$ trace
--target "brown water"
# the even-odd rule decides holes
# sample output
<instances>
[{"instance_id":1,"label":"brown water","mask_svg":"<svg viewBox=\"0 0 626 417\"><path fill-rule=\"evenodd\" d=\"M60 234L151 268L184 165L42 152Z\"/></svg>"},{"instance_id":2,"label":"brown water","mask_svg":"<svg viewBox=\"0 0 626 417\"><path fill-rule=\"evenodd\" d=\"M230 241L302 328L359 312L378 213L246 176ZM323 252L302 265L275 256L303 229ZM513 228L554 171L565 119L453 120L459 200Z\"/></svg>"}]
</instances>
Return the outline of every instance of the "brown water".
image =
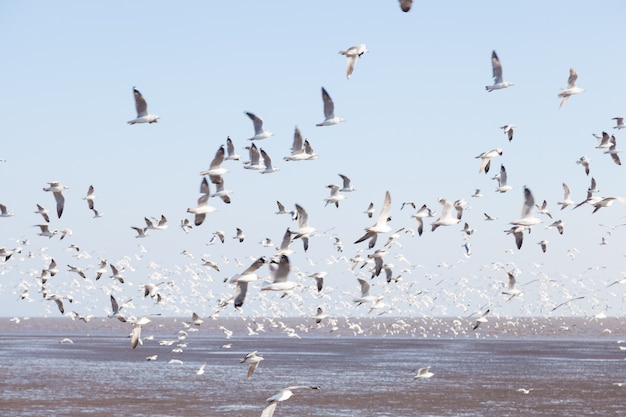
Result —
<instances>
[{"instance_id":1,"label":"brown water","mask_svg":"<svg viewBox=\"0 0 626 417\"><path fill-rule=\"evenodd\" d=\"M355 337L345 322L332 332L326 327L312 329L300 319L275 321L255 320L264 327L258 336L248 336L246 327L257 324L239 319L208 321L192 332L177 319L160 319L143 327L143 336L154 336L133 350L127 337L131 325L113 320L95 319L88 323L57 319L31 319L16 324L3 319L0 326L0 416L260 416L266 399L282 388L292 385L317 385L321 390L299 390L290 399L278 405L275 416L596 416L626 416L626 351L622 351L623 319L608 319L602 323L580 319L568 322L578 333L563 330L563 323L542 323L532 319L517 320L517 329L542 328L550 335L518 330L516 335L501 332L509 320L500 323L495 320L468 336L438 337L453 325L454 319L425 321L402 320L408 325L400 335L391 335L395 319L360 322L362 333ZM250 379L246 379L247 365L238 361L247 353L255 350L265 358ZM430 366L435 375L427 380L414 380L415 371L421 366ZM175 346L160 345L164 339L186 344L182 353L171 352ZM426 337L412 335L418 323L433 334ZM296 336L288 337L282 326L299 330ZM180 329L188 329L186 339L177 340ZM235 332L228 340L219 326ZM204 361L206 366L203 376L195 373ZM147 361L146 356L157 354L157 361ZM75 343L58 343L67 336ZM180 359L182 364L168 363L170 359ZM231 349L220 348L224 343L232 343ZM531 389L528 394L520 393L519 388Z\"/></svg>"}]
</instances>

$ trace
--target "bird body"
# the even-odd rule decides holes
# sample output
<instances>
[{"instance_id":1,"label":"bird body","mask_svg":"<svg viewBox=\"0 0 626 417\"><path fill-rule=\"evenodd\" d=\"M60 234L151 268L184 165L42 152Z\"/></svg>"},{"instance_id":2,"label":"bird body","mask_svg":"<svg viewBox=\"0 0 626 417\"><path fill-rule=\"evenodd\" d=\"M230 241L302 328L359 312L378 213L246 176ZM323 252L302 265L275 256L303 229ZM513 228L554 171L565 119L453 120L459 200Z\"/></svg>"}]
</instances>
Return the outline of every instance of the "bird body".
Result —
<instances>
[{"instance_id":1,"label":"bird body","mask_svg":"<svg viewBox=\"0 0 626 417\"><path fill-rule=\"evenodd\" d=\"M137 115L135 119L128 121L128 124L148 123L149 124L158 122L159 116L154 115L147 113L147 104L145 100L139 91L133 86L133 93Z\"/></svg>"}]
</instances>

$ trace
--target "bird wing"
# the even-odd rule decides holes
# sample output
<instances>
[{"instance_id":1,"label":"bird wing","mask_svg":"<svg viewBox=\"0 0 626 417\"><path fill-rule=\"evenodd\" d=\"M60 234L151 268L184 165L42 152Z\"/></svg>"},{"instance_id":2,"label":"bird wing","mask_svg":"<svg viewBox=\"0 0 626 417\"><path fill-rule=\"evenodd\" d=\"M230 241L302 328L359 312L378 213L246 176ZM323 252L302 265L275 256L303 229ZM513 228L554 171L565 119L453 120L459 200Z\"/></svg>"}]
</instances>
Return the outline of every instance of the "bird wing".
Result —
<instances>
[{"instance_id":1,"label":"bird wing","mask_svg":"<svg viewBox=\"0 0 626 417\"><path fill-rule=\"evenodd\" d=\"M141 93L135 88L133 88L133 91L136 109L137 113L137 117L142 117L147 115L147 104Z\"/></svg>"},{"instance_id":2,"label":"bird wing","mask_svg":"<svg viewBox=\"0 0 626 417\"><path fill-rule=\"evenodd\" d=\"M334 104L331 98L323 86L322 88L322 95L324 107L324 114L326 119L330 119L334 118Z\"/></svg>"}]
</instances>

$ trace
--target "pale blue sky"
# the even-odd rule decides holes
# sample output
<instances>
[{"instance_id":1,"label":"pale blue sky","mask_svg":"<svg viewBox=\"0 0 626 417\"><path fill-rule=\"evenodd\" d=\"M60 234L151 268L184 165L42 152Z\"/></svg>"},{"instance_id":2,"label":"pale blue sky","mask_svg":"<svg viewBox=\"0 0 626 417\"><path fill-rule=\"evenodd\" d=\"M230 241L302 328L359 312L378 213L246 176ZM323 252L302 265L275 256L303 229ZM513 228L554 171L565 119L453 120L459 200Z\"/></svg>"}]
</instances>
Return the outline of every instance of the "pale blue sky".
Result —
<instances>
[{"instance_id":1,"label":"pale blue sky","mask_svg":"<svg viewBox=\"0 0 626 417\"><path fill-rule=\"evenodd\" d=\"M308 210L311 225L328 235L312 237L310 251L304 255L300 241L294 242L292 278L312 287L312 278L297 279L295 272L327 271L328 297L317 299L308 289L289 300L275 294L259 297L259 283L252 285L242 315L268 314L268 305L276 303L272 314L311 315L320 304L336 315L367 315L367 308L350 305L359 291L355 275L344 264L326 265L330 255L352 257L367 246L352 244L373 221L362 214L371 200L379 210L386 190L392 194L392 228L416 227L411 210L399 208L408 199L440 211L439 198L466 199L472 207L462 219L478 230L471 238L472 257L463 257L461 224L413 238L405 234L384 260L395 263L400 283L387 285L382 276L372 280L372 293L382 294L395 315L465 315L486 308L503 315L542 315L569 297L586 296L570 311L566 306L554 313L586 315L624 315L624 283L606 289L607 284L623 277L626 228L616 228L610 236L605 226L622 224L626 210L620 203L592 215L590 206L560 211L555 203L563 197L561 182L569 184L575 201L583 201L590 179L574 161L586 154L592 159L591 169L603 196L625 196L624 171L599 150L591 134L610 130L622 144L623 133L612 130L613 117L625 115L623 2L531 1L503 6L502 2L416 2L409 13L402 13L395 0L351 2L103 2L0 2L0 38L3 66L0 88L0 160L0 201L16 214L0 220L0 247L15 248L17 239L28 239L22 253L0 266L0 316L60 315L52 303L42 301L35 280L51 255L62 270L49 284L51 292L72 293L77 301L68 309L104 316L110 290L119 298L133 297L137 310L168 314L211 313L218 300L235 292L222 279L238 272L234 257L249 265L247 257L273 254L257 243L268 236L278 243L286 228L296 224L274 213L276 199L291 208L297 202ZM242 156L253 127L244 110L261 115L274 136L256 144L267 151L280 171L268 176L242 169L241 163L228 161L225 185L233 191L231 206L213 199L210 204L220 209L187 235L177 226L197 200L200 175L229 135ZM553 216L567 222L563 237L545 227L552 222L545 215L518 251L512 237L502 233L521 213L524 184L531 189L538 204L546 198ZM41 189L55 179L68 186L64 218L51 220L51 228L74 230L71 240L36 236L41 217L33 213L37 203L53 210L53 197ZM127 285L112 289L110 279L92 280L99 258L117 263L126 256L131 258ZM285 162L296 124L321 158L313 162ZM507 303L501 293L507 273L487 268L493 261L517 269L525 296ZM167 289L169 302L157 307L139 296L138 286L161 277L177 284ZM357 190L336 207L324 207L328 184L339 182L338 172L350 176ZM157 125L126 125L135 116L132 86L144 93L149 111L162 117ZM323 120L320 86L324 86L335 101L336 114L348 121L335 127L314 127ZM510 89L486 93L485 86L491 83L490 51L498 52ZM345 59L337 51L365 42L370 52L360 59L350 81L345 78ZM143 226L143 217L167 216L170 226L140 241L129 226ZM559 107L558 89L565 87L570 66L579 73L578 85L588 90ZM488 175L479 175L477 154L500 146L504 151ZM501 195L494 192L500 162L506 166L513 190ZM93 183L102 219L93 219L82 198ZM88 269L89 280L76 287L67 263ZM224 255L231 260L219 273L200 266L202 256L221 262ZM227 243L205 246L217 229L227 231ZM517 124L516 136L510 144L498 126ZM19 301L20 281L29 283L32 302ZM67 248L73 242L92 258L77 260ZM343 254L335 253L330 236L340 236L345 246ZM232 239L238 226L248 238L242 245ZM535 243L543 239L550 240L547 254ZM482 188L485 198L470 198L475 188ZM498 221L484 222L483 211L496 216ZM200 271L196 288L188 270ZM138 261L139 243L149 251ZM392 257L402 253L412 266ZM194 260L179 254L184 249L194 254ZM566 253L575 247L578 251L573 261ZM222 314L234 314L231 305ZM610 244L600 246L603 235Z\"/></svg>"}]
</instances>

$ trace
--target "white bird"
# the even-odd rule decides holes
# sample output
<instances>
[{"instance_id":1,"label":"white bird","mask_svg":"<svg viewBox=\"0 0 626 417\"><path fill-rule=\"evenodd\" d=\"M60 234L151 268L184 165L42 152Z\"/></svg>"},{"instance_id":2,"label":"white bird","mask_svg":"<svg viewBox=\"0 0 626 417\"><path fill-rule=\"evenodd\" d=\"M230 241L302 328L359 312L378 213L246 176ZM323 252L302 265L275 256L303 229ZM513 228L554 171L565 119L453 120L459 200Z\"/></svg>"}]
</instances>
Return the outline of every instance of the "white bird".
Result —
<instances>
[{"instance_id":1,"label":"white bird","mask_svg":"<svg viewBox=\"0 0 626 417\"><path fill-rule=\"evenodd\" d=\"M513 221L510 223L516 226L520 226L531 227L534 225L541 223L541 220L533 216L533 211L535 203L534 198L530 190L526 187L524 187L524 202L520 219Z\"/></svg>"},{"instance_id":2,"label":"white bird","mask_svg":"<svg viewBox=\"0 0 626 417\"><path fill-rule=\"evenodd\" d=\"M453 214L454 203L450 201L440 197L439 202L443 205L440 217L436 221L431 224L431 231L435 231L439 226L451 226L459 223L460 219L457 215L456 218Z\"/></svg>"},{"instance_id":3,"label":"white bird","mask_svg":"<svg viewBox=\"0 0 626 417\"><path fill-rule=\"evenodd\" d=\"M316 126L331 126L340 123L344 121L344 118L336 117L334 113L334 104L331 98L323 86L321 89L324 107L324 113L325 119L322 123L317 123Z\"/></svg>"},{"instance_id":4,"label":"white bird","mask_svg":"<svg viewBox=\"0 0 626 417\"><path fill-rule=\"evenodd\" d=\"M621 162L618 153L622 152L616 148L616 138L612 135L608 150L604 151L605 154L609 154L613 160L617 165L621 165Z\"/></svg>"},{"instance_id":5,"label":"white bird","mask_svg":"<svg viewBox=\"0 0 626 417\"><path fill-rule=\"evenodd\" d=\"M552 216L547 207L547 201L545 200L543 200L543 202L541 206L537 205L534 206L538 209L538 213L546 215L550 218L552 218Z\"/></svg>"},{"instance_id":6,"label":"white bird","mask_svg":"<svg viewBox=\"0 0 626 417\"><path fill-rule=\"evenodd\" d=\"M493 177L498 180L498 186L495 191L497 192L504 193L512 189L513 187L509 185L508 184L508 177L507 172L505 166L501 164L500 173Z\"/></svg>"},{"instance_id":7,"label":"white bird","mask_svg":"<svg viewBox=\"0 0 626 417\"><path fill-rule=\"evenodd\" d=\"M480 326L480 324L487 322L487 317L490 312L490 311L488 308L476 321L472 329L475 330Z\"/></svg>"},{"instance_id":8,"label":"white bird","mask_svg":"<svg viewBox=\"0 0 626 417\"><path fill-rule=\"evenodd\" d=\"M147 229L148 228L144 228L132 226L130 227L137 232L136 238L144 238L148 236L150 234L146 233Z\"/></svg>"},{"instance_id":9,"label":"white bird","mask_svg":"<svg viewBox=\"0 0 626 417\"><path fill-rule=\"evenodd\" d=\"M250 147L246 147L249 151L249 155L250 161L244 162L244 168L251 170L263 170L267 167L261 162L261 156L259 151L254 142Z\"/></svg>"},{"instance_id":10,"label":"white bird","mask_svg":"<svg viewBox=\"0 0 626 417\"><path fill-rule=\"evenodd\" d=\"M149 219L146 217L144 217L144 221L145 221L147 226L146 227L147 230L163 230L167 229L168 225L167 224L167 218L163 215L162 214L159 220L155 219L155 222L153 222Z\"/></svg>"},{"instance_id":11,"label":"white bird","mask_svg":"<svg viewBox=\"0 0 626 417\"><path fill-rule=\"evenodd\" d=\"M159 116L154 115L147 113L147 104L141 93L133 86L133 92L137 114L137 116L135 119L128 121L128 124L145 123L149 123L149 124L158 122Z\"/></svg>"},{"instance_id":12,"label":"white bird","mask_svg":"<svg viewBox=\"0 0 626 417\"><path fill-rule=\"evenodd\" d=\"M33 212L37 214L41 214L46 222L50 222L49 213L49 211L40 205L38 204L36 204L37 208L37 211Z\"/></svg>"},{"instance_id":13,"label":"white bird","mask_svg":"<svg viewBox=\"0 0 626 417\"><path fill-rule=\"evenodd\" d=\"M51 238L58 233L58 229L53 229L51 232L47 224L41 224L39 225L35 225L35 227L39 227L41 232L37 233L40 236Z\"/></svg>"},{"instance_id":14,"label":"white bird","mask_svg":"<svg viewBox=\"0 0 626 417\"><path fill-rule=\"evenodd\" d=\"M240 241L238 242L243 242L245 238L245 235L242 229L238 228L236 228L236 236L235 236L232 238L237 239Z\"/></svg>"},{"instance_id":15,"label":"white bird","mask_svg":"<svg viewBox=\"0 0 626 417\"><path fill-rule=\"evenodd\" d=\"M269 404L262 412L261 417L272 417L278 403L287 400L293 396L293 391L299 389L310 389L319 390L320 388L316 386L290 386L279 391L278 393L267 399L267 401Z\"/></svg>"},{"instance_id":16,"label":"white bird","mask_svg":"<svg viewBox=\"0 0 626 417\"><path fill-rule=\"evenodd\" d=\"M220 146L216 152L215 156L211 162L208 170L205 170L200 173L201 176L209 176L210 182L214 184L222 182L222 176L229 171L221 166L225 158L225 151L223 146Z\"/></svg>"},{"instance_id":17,"label":"white bird","mask_svg":"<svg viewBox=\"0 0 626 417\"><path fill-rule=\"evenodd\" d=\"M339 51L339 54L346 56L347 60L346 75L348 79L349 79L353 72L357 61L364 53L368 52L365 44L360 44L351 47L346 50Z\"/></svg>"},{"instance_id":18,"label":"white bird","mask_svg":"<svg viewBox=\"0 0 626 417\"><path fill-rule=\"evenodd\" d=\"M338 209L339 205L339 202L345 199L345 195L341 194L340 191L339 186L334 184L332 184L327 186L330 190L330 195L329 197L324 199L326 203L326 205L330 204L334 204Z\"/></svg>"},{"instance_id":19,"label":"white bird","mask_svg":"<svg viewBox=\"0 0 626 417\"><path fill-rule=\"evenodd\" d=\"M55 198L58 218L60 218L63 212L65 200L62 191L70 187L61 184L57 181L51 181L53 182L48 182L49 186L44 188L43 187L43 191L52 192Z\"/></svg>"},{"instance_id":20,"label":"white bird","mask_svg":"<svg viewBox=\"0 0 626 417\"><path fill-rule=\"evenodd\" d=\"M514 297L522 293L519 289L515 288L516 283L516 279L513 273L511 272L507 272L508 278L508 286L506 290L501 292L503 293L502 294L511 296L508 300L509 301Z\"/></svg>"},{"instance_id":21,"label":"white bird","mask_svg":"<svg viewBox=\"0 0 626 417\"><path fill-rule=\"evenodd\" d=\"M0 204L0 217L10 217L14 215L15 214L11 211L8 211L6 205L2 204Z\"/></svg>"},{"instance_id":22,"label":"white bird","mask_svg":"<svg viewBox=\"0 0 626 417\"><path fill-rule=\"evenodd\" d=\"M418 235L421 236L423 232L423 221L424 217L434 217L435 213L424 204L416 213L411 216L411 217L416 218Z\"/></svg>"},{"instance_id":23,"label":"white bird","mask_svg":"<svg viewBox=\"0 0 626 417\"><path fill-rule=\"evenodd\" d=\"M575 204L575 202L570 198L571 192L568 186L564 183L562 183L564 194L563 200L556 203L561 205L561 210L571 205Z\"/></svg>"},{"instance_id":24,"label":"white bird","mask_svg":"<svg viewBox=\"0 0 626 417\"><path fill-rule=\"evenodd\" d=\"M90 185L88 189L87 195L82 200L86 200L88 204L89 209L93 210L94 208L94 201L96 197L94 193L94 189L93 185Z\"/></svg>"},{"instance_id":25,"label":"white bird","mask_svg":"<svg viewBox=\"0 0 626 417\"><path fill-rule=\"evenodd\" d=\"M520 249L523 243L523 232L526 230L530 230L530 228L526 226L520 225L518 226L513 226L508 230L504 232L508 234L513 234L516 244L517 248Z\"/></svg>"},{"instance_id":26,"label":"white bird","mask_svg":"<svg viewBox=\"0 0 626 417\"><path fill-rule=\"evenodd\" d=\"M342 181L342 186L340 190L338 191L345 192L351 192L356 191L356 188L352 187L351 184L351 179L345 175L341 174L337 174L341 177Z\"/></svg>"},{"instance_id":27,"label":"white bird","mask_svg":"<svg viewBox=\"0 0 626 417\"><path fill-rule=\"evenodd\" d=\"M380 299L382 300L383 296L376 296L370 295L370 285L367 281L362 278L357 278L360 285L361 292L361 296L353 299L353 302L359 305L366 303L373 303Z\"/></svg>"},{"instance_id":28,"label":"white bird","mask_svg":"<svg viewBox=\"0 0 626 417\"><path fill-rule=\"evenodd\" d=\"M191 228L193 227L190 221L191 220L184 218L186 219L182 219L181 222L180 226L182 230L186 233L188 233Z\"/></svg>"},{"instance_id":29,"label":"white bird","mask_svg":"<svg viewBox=\"0 0 626 417\"><path fill-rule=\"evenodd\" d=\"M236 290L234 298L234 304L235 308L239 308L243 305L247 293L248 283L257 280L258 278L256 271L264 265L266 261L265 257L260 257L253 262L250 266L241 273L233 276L228 282L237 284Z\"/></svg>"},{"instance_id":30,"label":"white bird","mask_svg":"<svg viewBox=\"0 0 626 417\"><path fill-rule=\"evenodd\" d=\"M86 276L82 268L76 267L73 266L68 264L69 272L74 272L76 273L84 279L86 279Z\"/></svg>"},{"instance_id":31,"label":"white bird","mask_svg":"<svg viewBox=\"0 0 626 417\"><path fill-rule=\"evenodd\" d=\"M391 199L389 191L386 191L385 196L384 202L376 222L373 226L366 228L366 233L360 238L354 242L356 244L364 241L369 239L368 248L373 248L377 240L378 234L382 233L386 233L390 231L391 227L387 224L390 219L391 207Z\"/></svg>"},{"instance_id":32,"label":"white bird","mask_svg":"<svg viewBox=\"0 0 626 417\"><path fill-rule=\"evenodd\" d=\"M548 243L549 243L547 239L546 241L545 239L538 242L538 246L539 244L543 253L545 253L546 252Z\"/></svg>"},{"instance_id":33,"label":"white bird","mask_svg":"<svg viewBox=\"0 0 626 417\"><path fill-rule=\"evenodd\" d=\"M497 218L485 212L486 213L483 213L485 217L484 221L485 220L490 221L497 220Z\"/></svg>"},{"instance_id":34,"label":"white bird","mask_svg":"<svg viewBox=\"0 0 626 417\"><path fill-rule=\"evenodd\" d=\"M246 376L248 378L252 375L258 366L260 362L265 359L261 356L257 355L257 351L253 351L245 355L243 359L239 361L241 362L239 363L246 363L246 361L249 365L248 370Z\"/></svg>"},{"instance_id":35,"label":"white bird","mask_svg":"<svg viewBox=\"0 0 626 417\"><path fill-rule=\"evenodd\" d=\"M293 161L310 160L317 159L318 155L314 153L312 148L308 140L303 140L302 134L296 125L294 133L294 138L292 146L290 149L291 155L282 158L286 161Z\"/></svg>"},{"instance_id":36,"label":"white bird","mask_svg":"<svg viewBox=\"0 0 626 417\"><path fill-rule=\"evenodd\" d=\"M503 129L503 133L507 135L509 142L511 142L513 138L514 134L514 129L516 126L512 124L507 124L499 128Z\"/></svg>"},{"instance_id":37,"label":"white bird","mask_svg":"<svg viewBox=\"0 0 626 417\"><path fill-rule=\"evenodd\" d=\"M616 126L612 127L615 129L621 129L626 128L626 126L624 123L624 117L615 117L611 120L616 120Z\"/></svg>"},{"instance_id":38,"label":"white bird","mask_svg":"<svg viewBox=\"0 0 626 417\"><path fill-rule=\"evenodd\" d=\"M497 148L486 152L484 152L474 158L481 158L481 164L479 168L479 174L483 172L487 173L489 172L491 159L499 155L501 156L503 154L503 150L501 148Z\"/></svg>"},{"instance_id":39,"label":"white bird","mask_svg":"<svg viewBox=\"0 0 626 417\"><path fill-rule=\"evenodd\" d=\"M556 227L560 235L561 234L562 235L564 231L565 222L562 220L560 219L545 227L548 229L552 229L552 227Z\"/></svg>"},{"instance_id":40,"label":"white bird","mask_svg":"<svg viewBox=\"0 0 626 417\"><path fill-rule=\"evenodd\" d=\"M272 276L272 281L268 283L261 288L262 291L280 291L287 292L292 290L299 284L292 281L288 281L288 276L291 270L289 258L285 254L282 254L277 262L273 260L270 266L278 264L278 267L269 269Z\"/></svg>"},{"instance_id":41,"label":"white bird","mask_svg":"<svg viewBox=\"0 0 626 417\"><path fill-rule=\"evenodd\" d=\"M295 235L294 239L302 238L305 253L308 249L309 243L309 239L316 229L308 224L308 214L303 207L298 204L295 204L297 214L298 224L298 228L291 233Z\"/></svg>"},{"instance_id":42,"label":"white bird","mask_svg":"<svg viewBox=\"0 0 626 417\"><path fill-rule=\"evenodd\" d=\"M514 84L503 80L502 67L499 59L497 55L495 50L494 50L491 57L493 74L494 84L490 86L485 87L488 92L490 92L494 90L503 89L513 85Z\"/></svg>"},{"instance_id":43,"label":"white bird","mask_svg":"<svg viewBox=\"0 0 626 417\"><path fill-rule=\"evenodd\" d=\"M124 277L115 265L111 264L109 264L112 274L110 277L111 279L115 279L116 280L120 283L123 284L124 282Z\"/></svg>"},{"instance_id":44,"label":"white bird","mask_svg":"<svg viewBox=\"0 0 626 417\"><path fill-rule=\"evenodd\" d=\"M368 215L368 218L370 218L373 216L374 210L374 206L373 202L370 202L366 211L363 212Z\"/></svg>"},{"instance_id":45,"label":"white bird","mask_svg":"<svg viewBox=\"0 0 626 417\"><path fill-rule=\"evenodd\" d=\"M586 175L589 175L590 169L590 165L591 159L586 156L581 156L576 162L576 164L582 165L585 171Z\"/></svg>"},{"instance_id":46,"label":"white bird","mask_svg":"<svg viewBox=\"0 0 626 417\"><path fill-rule=\"evenodd\" d=\"M434 373L430 371L430 366L426 367L424 367L419 369L414 377L414 379L424 379L431 378L434 374Z\"/></svg>"},{"instance_id":47,"label":"white bird","mask_svg":"<svg viewBox=\"0 0 626 417\"><path fill-rule=\"evenodd\" d=\"M142 326L152 321L147 317L156 316L160 316L160 313L152 313L154 314L145 315L138 318L132 317L128 318L127 321L132 324L131 341L131 346L134 350L138 344L143 344L141 337L141 332Z\"/></svg>"},{"instance_id":48,"label":"white bird","mask_svg":"<svg viewBox=\"0 0 626 417\"><path fill-rule=\"evenodd\" d=\"M195 226L199 226L205 221L206 214L211 213L218 209L208 205L208 200L210 196L209 184L205 176L201 182L201 186L200 188L202 195L198 200L196 208L188 208L187 212L195 215L195 220L194 222Z\"/></svg>"},{"instance_id":49,"label":"white bird","mask_svg":"<svg viewBox=\"0 0 626 417\"><path fill-rule=\"evenodd\" d=\"M206 362L204 362L196 372L196 375L203 375L205 372Z\"/></svg>"},{"instance_id":50,"label":"white bird","mask_svg":"<svg viewBox=\"0 0 626 417\"><path fill-rule=\"evenodd\" d=\"M273 135L273 133L263 128L263 119L260 117L250 112L245 112L246 115L252 120L255 134L254 136L247 139L251 141L258 140L262 140L267 138Z\"/></svg>"},{"instance_id":51,"label":"white bird","mask_svg":"<svg viewBox=\"0 0 626 417\"><path fill-rule=\"evenodd\" d=\"M562 107L571 95L578 94L585 91L585 90L576 86L576 82L578 76L576 72L573 68L570 68L570 74L568 78L568 86L560 91L557 96L562 98L559 107Z\"/></svg>"},{"instance_id":52,"label":"white bird","mask_svg":"<svg viewBox=\"0 0 626 417\"><path fill-rule=\"evenodd\" d=\"M482 198L484 196L481 191L481 189L475 189L475 191L472 195L471 197L480 198Z\"/></svg>"},{"instance_id":53,"label":"white bird","mask_svg":"<svg viewBox=\"0 0 626 417\"><path fill-rule=\"evenodd\" d=\"M279 170L278 168L272 166L272 162L270 157L261 147L260 152L262 158L265 169L259 172L262 174L267 174L275 172Z\"/></svg>"},{"instance_id":54,"label":"white bird","mask_svg":"<svg viewBox=\"0 0 626 417\"><path fill-rule=\"evenodd\" d=\"M230 137L227 137L226 144L226 149L227 155L225 159L228 160L240 160L240 155L235 154L234 145Z\"/></svg>"}]
</instances>

